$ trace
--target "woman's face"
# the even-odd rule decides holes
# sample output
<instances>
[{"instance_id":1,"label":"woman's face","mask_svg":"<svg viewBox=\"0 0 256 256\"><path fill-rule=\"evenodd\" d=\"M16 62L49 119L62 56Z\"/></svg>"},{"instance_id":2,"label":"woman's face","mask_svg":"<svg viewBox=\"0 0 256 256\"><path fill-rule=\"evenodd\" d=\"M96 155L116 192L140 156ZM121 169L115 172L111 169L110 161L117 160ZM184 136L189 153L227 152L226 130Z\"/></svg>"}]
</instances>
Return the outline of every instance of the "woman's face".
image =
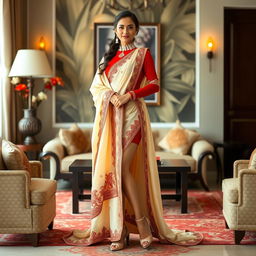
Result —
<instances>
[{"instance_id":1,"label":"woman's face","mask_svg":"<svg viewBox=\"0 0 256 256\"><path fill-rule=\"evenodd\" d=\"M120 19L114 31L121 42L121 45L127 45L133 42L134 39L136 34L137 34L137 29L133 21L130 17L126 17L121 19Z\"/></svg>"}]
</instances>

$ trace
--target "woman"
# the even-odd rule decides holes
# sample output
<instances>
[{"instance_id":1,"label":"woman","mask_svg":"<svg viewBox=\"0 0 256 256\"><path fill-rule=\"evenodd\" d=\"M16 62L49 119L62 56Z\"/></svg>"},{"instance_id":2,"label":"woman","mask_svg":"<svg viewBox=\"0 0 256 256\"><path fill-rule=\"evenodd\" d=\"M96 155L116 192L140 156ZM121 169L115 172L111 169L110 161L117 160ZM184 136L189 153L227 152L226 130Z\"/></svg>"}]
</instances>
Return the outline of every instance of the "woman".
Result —
<instances>
[{"instance_id":1,"label":"woman","mask_svg":"<svg viewBox=\"0 0 256 256\"><path fill-rule=\"evenodd\" d=\"M110 249L114 251L123 249L128 243L130 233L140 233L140 243L143 248L148 248L152 242L154 236L162 242L168 242L185 245L193 245L199 243L202 239L200 234L169 229L163 219L163 214L159 180L149 118L143 98L159 90L158 79L156 74L152 57L148 49L144 48L136 48L133 43L139 30L139 24L135 15L129 11L123 11L115 18L114 27L115 37L111 43L109 51L104 55L104 59L100 64L90 89L93 96L96 112L92 137L93 171L91 196L92 204L92 216L90 229L85 231L74 231L72 235L64 240L70 244L90 245L108 238L112 241Z\"/></svg>"}]
</instances>

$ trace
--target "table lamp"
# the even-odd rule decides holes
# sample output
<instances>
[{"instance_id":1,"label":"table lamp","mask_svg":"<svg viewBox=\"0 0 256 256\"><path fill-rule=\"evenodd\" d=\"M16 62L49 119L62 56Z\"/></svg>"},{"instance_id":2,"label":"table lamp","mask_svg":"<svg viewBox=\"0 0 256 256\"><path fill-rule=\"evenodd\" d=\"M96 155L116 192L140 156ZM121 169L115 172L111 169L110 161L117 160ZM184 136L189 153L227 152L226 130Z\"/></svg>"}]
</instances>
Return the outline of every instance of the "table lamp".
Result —
<instances>
[{"instance_id":1,"label":"table lamp","mask_svg":"<svg viewBox=\"0 0 256 256\"><path fill-rule=\"evenodd\" d=\"M20 49L17 53L11 68L9 75L9 77L23 77L27 78L27 86L29 91L28 102L28 109L24 109L24 118L19 121L19 130L22 134L26 136L23 144L35 144L36 142L33 136L41 131L41 121L36 118L35 111L32 107L32 93L34 85L34 78L41 78L52 77L52 71L48 62L47 57L44 51L40 50L28 49Z\"/></svg>"}]
</instances>

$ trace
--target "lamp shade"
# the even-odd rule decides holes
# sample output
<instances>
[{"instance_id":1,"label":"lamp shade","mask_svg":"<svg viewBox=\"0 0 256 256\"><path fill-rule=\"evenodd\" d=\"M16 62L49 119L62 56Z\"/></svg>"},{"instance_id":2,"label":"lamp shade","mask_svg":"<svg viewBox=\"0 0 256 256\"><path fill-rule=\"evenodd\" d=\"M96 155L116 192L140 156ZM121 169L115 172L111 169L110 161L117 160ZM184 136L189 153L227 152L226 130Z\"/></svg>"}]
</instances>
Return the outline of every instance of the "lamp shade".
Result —
<instances>
[{"instance_id":1,"label":"lamp shade","mask_svg":"<svg viewBox=\"0 0 256 256\"><path fill-rule=\"evenodd\" d=\"M44 51L31 49L20 49L22 50L18 50L9 74L9 77L35 77L33 78L51 77L52 75L52 71L51 69L45 53Z\"/></svg>"}]
</instances>

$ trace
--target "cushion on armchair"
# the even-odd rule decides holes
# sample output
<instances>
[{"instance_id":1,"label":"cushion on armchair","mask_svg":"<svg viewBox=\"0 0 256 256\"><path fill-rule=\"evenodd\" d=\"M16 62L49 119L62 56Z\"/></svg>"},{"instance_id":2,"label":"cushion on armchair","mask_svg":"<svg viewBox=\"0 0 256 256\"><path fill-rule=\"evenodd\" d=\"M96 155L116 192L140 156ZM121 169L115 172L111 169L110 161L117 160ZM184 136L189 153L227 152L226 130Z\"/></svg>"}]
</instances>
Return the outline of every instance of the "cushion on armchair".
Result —
<instances>
[{"instance_id":1,"label":"cushion on armchair","mask_svg":"<svg viewBox=\"0 0 256 256\"><path fill-rule=\"evenodd\" d=\"M82 153L86 153L90 148L90 139L86 137L85 133L76 125L78 124L74 124L69 128L71 129L60 129L59 133L59 137L61 142L65 147L67 151L68 155L72 155Z\"/></svg>"},{"instance_id":2,"label":"cushion on armchair","mask_svg":"<svg viewBox=\"0 0 256 256\"><path fill-rule=\"evenodd\" d=\"M31 175L31 167L28 159L24 152L20 149L14 144L8 141L4 140L2 140L2 156L7 169L10 170L27 170Z\"/></svg>"},{"instance_id":3,"label":"cushion on armchair","mask_svg":"<svg viewBox=\"0 0 256 256\"><path fill-rule=\"evenodd\" d=\"M251 154L249 163L248 167L249 165L248 169L255 170L256 170L256 149L254 149L254 150Z\"/></svg>"},{"instance_id":4,"label":"cushion on armchair","mask_svg":"<svg viewBox=\"0 0 256 256\"><path fill-rule=\"evenodd\" d=\"M165 150L169 151L170 152L182 155L187 154L193 142L197 140L200 136L201 135L196 132L188 129L186 129L181 125L179 121L176 121L176 123L175 127L168 132L164 138L160 141L158 145Z\"/></svg>"}]
</instances>

